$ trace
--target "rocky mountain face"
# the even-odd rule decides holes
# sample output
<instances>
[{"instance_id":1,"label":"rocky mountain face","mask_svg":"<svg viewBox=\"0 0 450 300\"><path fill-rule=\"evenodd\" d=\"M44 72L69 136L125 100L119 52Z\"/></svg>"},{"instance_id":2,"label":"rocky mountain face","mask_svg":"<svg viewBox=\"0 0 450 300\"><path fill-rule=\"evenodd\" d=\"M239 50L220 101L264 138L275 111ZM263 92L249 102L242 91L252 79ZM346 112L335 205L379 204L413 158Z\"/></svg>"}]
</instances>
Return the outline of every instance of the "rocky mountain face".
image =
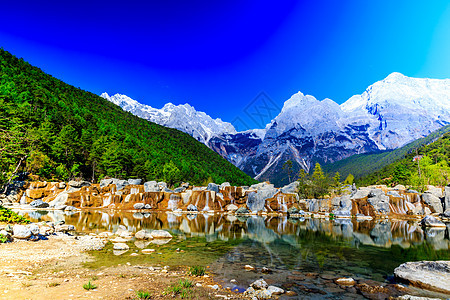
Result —
<instances>
[{"instance_id":1,"label":"rocky mountain face","mask_svg":"<svg viewBox=\"0 0 450 300\"><path fill-rule=\"evenodd\" d=\"M179 129L190 134L207 145L251 176L259 180L269 180L277 186L287 183L289 174L282 167L284 162L290 159L293 163L293 174L297 173L301 168L307 171L314 167L315 162L325 163L337 161L355 154L398 148L416 139L426 136L433 131L450 123L450 80L424 79L407 77L399 73L392 73L386 78L370 86L360 95L355 95L340 105L330 99L318 100L312 96L299 92L286 101L279 115L263 128L241 132L236 132L232 125L218 119L214 120L205 114L197 111L187 104L176 106L168 104L159 110L141 104L123 95L109 97L105 92L102 96L134 114L162 125Z\"/></svg>"},{"instance_id":2,"label":"rocky mountain face","mask_svg":"<svg viewBox=\"0 0 450 300\"><path fill-rule=\"evenodd\" d=\"M202 143L207 144L212 137L224 134L236 134L236 131L232 124L224 122L220 119L212 119L210 116L203 112L196 111L195 108L188 104L180 105L175 105L171 103L167 103L160 110L147 105L142 104L125 95L118 94L111 96L103 92L100 96L119 106L124 110L142 118L166 127L174 128L189 134Z\"/></svg>"}]
</instances>

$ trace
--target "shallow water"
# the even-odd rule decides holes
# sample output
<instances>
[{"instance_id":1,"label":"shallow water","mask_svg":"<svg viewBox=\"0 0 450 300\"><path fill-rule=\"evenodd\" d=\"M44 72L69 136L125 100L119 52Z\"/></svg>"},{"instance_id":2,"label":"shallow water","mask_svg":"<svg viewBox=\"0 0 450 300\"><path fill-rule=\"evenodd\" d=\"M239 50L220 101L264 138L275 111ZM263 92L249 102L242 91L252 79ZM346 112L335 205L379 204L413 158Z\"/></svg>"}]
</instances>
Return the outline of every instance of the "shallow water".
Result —
<instances>
[{"instance_id":1,"label":"shallow water","mask_svg":"<svg viewBox=\"0 0 450 300\"><path fill-rule=\"evenodd\" d=\"M163 212L145 214L128 212L91 210L68 214L58 211L43 211L21 212L35 221L64 221L69 224L73 224L80 233L99 233L103 231L115 231L119 225L125 225L132 233L144 229L164 229L170 231L175 238L165 245L158 245L136 241L129 251L138 251L141 247L157 248L155 255L139 256L131 258L125 254L125 260L134 263L154 263L178 265L208 265L209 269L223 285L235 289L243 290L253 281L262 277L270 284L274 284L297 292L300 297L328 299L363 298L354 288L342 288L334 283L333 279L341 277L352 277L360 283L367 281L368 285L394 283L393 270L402 263L409 261L428 260L450 260L449 223L446 229L430 229L424 230L415 223L402 220L396 221L358 221L354 219L289 219L285 217L239 217L217 214L178 214ZM110 246L99 255L106 261L111 261L112 251ZM414 289L407 292L418 295L443 296L424 291ZM256 267L257 271L244 271L243 267L248 264ZM273 270L271 274L260 273L262 266ZM186 252L180 253L174 250L178 248ZM236 283L230 283L230 279L236 279Z\"/></svg>"}]
</instances>

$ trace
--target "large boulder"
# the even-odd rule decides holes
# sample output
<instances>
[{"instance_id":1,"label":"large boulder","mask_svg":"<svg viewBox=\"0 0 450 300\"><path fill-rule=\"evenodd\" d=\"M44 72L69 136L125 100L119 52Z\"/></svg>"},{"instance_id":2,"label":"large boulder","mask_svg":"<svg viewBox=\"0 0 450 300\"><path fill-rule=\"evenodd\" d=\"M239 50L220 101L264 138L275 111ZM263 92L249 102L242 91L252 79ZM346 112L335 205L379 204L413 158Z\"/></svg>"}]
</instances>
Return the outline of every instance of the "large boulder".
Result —
<instances>
[{"instance_id":1,"label":"large boulder","mask_svg":"<svg viewBox=\"0 0 450 300\"><path fill-rule=\"evenodd\" d=\"M396 277L408 282L417 287L450 294L450 261L420 261L418 262L409 262L402 264L393 271Z\"/></svg>"},{"instance_id":2,"label":"large boulder","mask_svg":"<svg viewBox=\"0 0 450 300\"><path fill-rule=\"evenodd\" d=\"M364 198L369 196L370 190L371 189L365 188L361 188L352 193L350 198L351 200L360 199Z\"/></svg>"},{"instance_id":3,"label":"large boulder","mask_svg":"<svg viewBox=\"0 0 450 300\"><path fill-rule=\"evenodd\" d=\"M144 191L147 192L160 192L160 188L157 182L155 181L144 182Z\"/></svg>"},{"instance_id":4,"label":"large boulder","mask_svg":"<svg viewBox=\"0 0 450 300\"><path fill-rule=\"evenodd\" d=\"M444 227L445 229L446 225L444 223L432 216L425 216L420 222L422 226L429 227Z\"/></svg>"},{"instance_id":5,"label":"large boulder","mask_svg":"<svg viewBox=\"0 0 450 300\"><path fill-rule=\"evenodd\" d=\"M187 211L198 211L198 209L195 205L191 204L190 203L187 207Z\"/></svg>"},{"instance_id":6,"label":"large boulder","mask_svg":"<svg viewBox=\"0 0 450 300\"><path fill-rule=\"evenodd\" d=\"M111 183L116 185L117 192L118 191L122 190L125 186L129 185L128 181L124 180L117 179L113 178L113 183Z\"/></svg>"},{"instance_id":7,"label":"large boulder","mask_svg":"<svg viewBox=\"0 0 450 300\"><path fill-rule=\"evenodd\" d=\"M296 193L298 192L299 182L297 181L295 181L285 186L280 189L282 193L292 193L290 194Z\"/></svg>"},{"instance_id":8,"label":"large boulder","mask_svg":"<svg viewBox=\"0 0 450 300\"><path fill-rule=\"evenodd\" d=\"M32 233L29 227L25 225L14 225L13 228L13 234L14 238L21 239L26 239L30 237L31 237Z\"/></svg>"},{"instance_id":9,"label":"large boulder","mask_svg":"<svg viewBox=\"0 0 450 300\"><path fill-rule=\"evenodd\" d=\"M151 233L152 238L157 239L171 239L172 237L172 235L168 232L164 230L153 230Z\"/></svg>"},{"instance_id":10,"label":"large boulder","mask_svg":"<svg viewBox=\"0 0 450 300\"><path fill-rule=\"evenodd\" d=\"M450 215L450 186L446 186L444 189L444 207L445 211L449 213Z\"/></svg>"},{"instance_id":11,"label":"large boulder","mask_svg":"<svg viewBox=\"0 0 450 300\"><path fill-rule=\"evenodd\" d=\"M443 207L440 199L433 194L425 192L422 196L422 201L426 204L431 208L432 212L441 213L443 213Z\"/></svg>"},{"instance_id":12,"label":"large boulder","mask_svg":"<svg viewBox=\"0 0 450 300\"><path fill-rule=\"evenodd\" d=\"M206 190L211 191L215 191L213 192L219 193L219 185L215 183L209 183Z\"/></svg>"},{"instance_id":13,"label":"large boulder","mask_svg":"<svg viewBox=\"0 0 450 300\"><path fill-rule=\"evenodd\" d=\"M384 195L384 192L381 193L377 190L372 190L369 194L368 202L373 206L375 210L379 213L385 214L390 212L389 201L390 200L388 196Z\"/></svg>"},{"instance_id":14,"label":"large boulder","mask_svg":"<svg viewBox=\"0 0 450 300\"><path fill-rule=\"evenodd\" d=\"M86 181L75 181L71 180L73 181L69 181L68 184L70 187L77 188L86 187L84 186L89 186L92 184Z\"/></svg>"},{"instance_id":15,"label":"large boulder","mask_svg":"<svg viewBox=\"0 0 450 300\"><path fill-rule=\"evenodd\" d=\"M142 179L128 179L128 181L127 181L129 185L140 185L142 181Z\"/></svg>"},{"instance_id":16,"label":"large boulder","mask_svg":"<svg viewBox=\"0 0 450 300\"><path fill-rule=\"evenodd\" d=\"M58 207L63 205L67 205L68 198L68 194L67 192L63 192L59 194L58 194L53 201L49 202L49 207L53 208Z\"/></svg>"},{"instance_id":17,"label":"large boulder","mask_svg":"<svg viewBox=\"0 0 450 300\"><path fill-rule=\"evenodd\" d=\"M106 187L107 186L113 183L113 179L109 178L107 179L102 179L100 182L100 188Z\"/></svg>"},{"instance_id":18,"label":"large boulder","mask_svg":"<svg viewBox=\"0 0 450 300\"><path fill-rule=\"evenodd\" d=\"M31 206L35 208L45 208L49 207L49 204L45 202L42 200L35 200L31 202L30 205Z\"/></svg>"},{"instance_id":19,"label":"large boulder","mask_svg":"<svg viewBox=\"0 0 450 300\"><path fill-rule=\"evenodd\" d=\"M248 195L247 202L247 206L250 211L255 212L262 211L264 208L266 203L266 199L272 198L279 191L273 186L275 185L271 184L263 182L263 183L256 184L251 186L250 188L256 190L256 192L250 192Z\"/></svg>"},{"instance_id":20,"label":"large boulder","mask_svg":"<svg viewBox=\"0 0 450 300\"><path fill-rule=\"evenodd\" d=\"M145 204L143 203L135 203L133 206L133 208L138 210L143 209L145 208Z\"/></svg>"},{"instance_id":21,"label":"large boulder","mask_svg":"<svg viewBox=\"0 0 450 300\"><path fill-rule=\"evenodd\" d=\"M141 240L153 239L152 238L152 236L150 231L145 230L141 230L135 233L135 238Z\"/></svg>"}]
</instances>

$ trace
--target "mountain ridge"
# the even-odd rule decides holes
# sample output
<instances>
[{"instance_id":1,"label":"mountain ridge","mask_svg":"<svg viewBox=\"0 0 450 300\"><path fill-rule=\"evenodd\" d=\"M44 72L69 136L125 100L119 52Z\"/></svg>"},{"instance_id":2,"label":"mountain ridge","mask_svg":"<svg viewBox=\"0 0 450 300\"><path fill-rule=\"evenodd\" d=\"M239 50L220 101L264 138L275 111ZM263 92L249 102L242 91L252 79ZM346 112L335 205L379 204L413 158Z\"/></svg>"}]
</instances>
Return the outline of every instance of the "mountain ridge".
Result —
<instances>
[{"instance_id":1,"label":"mountain ridge","mask_svg":"<svg viewBox=\"0 0 450 300\"><path fill-rule=\"evenodd\" d=\"M231 130L215 131L201 140L209 147L251 176L259 180L269 180L277 185L285 184L288 176L283 174L282 165L286 160L293 160L295 173L301 169L309 171L315 162L330 163L357 154L398 148L412 141L426 136L435 130L450 123L450 79L411 78L395 71L385 78L369 86L362 94L353 96L340 105L328 98L319 100L312 96L298 92L285 101L281 111L264 129L235 132ZM168 127L176 125L155 121ZM176 128L189 133L178 124ZM201 119L202 127L208 127Z\"/></svg>"}]
</instances>

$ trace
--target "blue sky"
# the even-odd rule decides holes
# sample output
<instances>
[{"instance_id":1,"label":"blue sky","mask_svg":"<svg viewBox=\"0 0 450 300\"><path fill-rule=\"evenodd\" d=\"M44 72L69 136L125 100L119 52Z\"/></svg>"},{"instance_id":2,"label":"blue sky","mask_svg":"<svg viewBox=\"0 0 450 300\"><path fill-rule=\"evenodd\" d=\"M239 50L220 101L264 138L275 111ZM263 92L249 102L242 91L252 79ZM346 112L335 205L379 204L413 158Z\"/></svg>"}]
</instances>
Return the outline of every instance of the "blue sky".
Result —
<instances>
[{"instance_id":1,"label":"blue sky","mask_svg":"<svg viewBox=\"0 0 450 300\"><path fill-rule=\"evenodd\" d=\"M0 23L0 46L68 83L97 94L105 91L110 94L122 93L159 109L167 102L178 104L189 103L197 109L230 122L240 115L249 127L256 127L242 111L262 92L269 96L274 106L281 108L284 101L297 91L313 95L318 99L329 98L341 103L354 94L359 94L369 85L395 71L409 76L439 78L450 78L450 3L446 1L280 1L273 2L250 1L155 1L11 1L2 4Z\"/></svg>"}]
</instances>

